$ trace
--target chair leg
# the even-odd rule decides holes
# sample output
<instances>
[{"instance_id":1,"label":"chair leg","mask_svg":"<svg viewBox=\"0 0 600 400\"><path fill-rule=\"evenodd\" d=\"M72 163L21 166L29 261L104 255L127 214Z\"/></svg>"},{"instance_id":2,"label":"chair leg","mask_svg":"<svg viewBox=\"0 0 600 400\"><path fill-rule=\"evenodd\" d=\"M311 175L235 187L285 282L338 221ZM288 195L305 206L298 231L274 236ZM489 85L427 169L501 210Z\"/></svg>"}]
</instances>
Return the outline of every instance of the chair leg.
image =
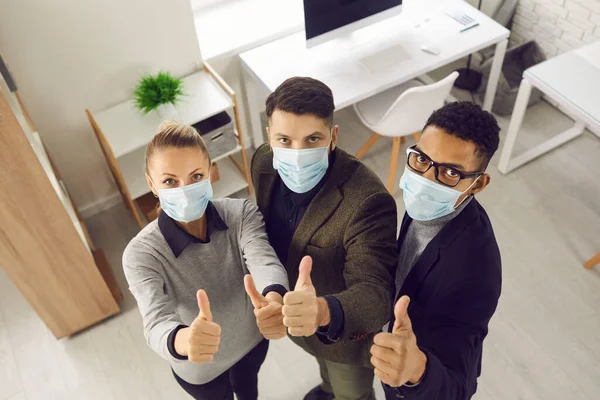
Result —
<instances>
[{"instance_id":1,"label":"chair leg","mask_svg":"<svg viewBox=\"0 0 600 400\"><path fill-rule=\"evenodd\" d=\"M371 137L368 140L360 149L356 154L357 159L362 159L368 151L381 137L378 133L373 133Z\"/></svg>"},{"instance_id":2,"label":"chair leg","mask_svg":"<svg viewBox=\"0 0 600 400\"><path fill-rule=\"evenodd\" d=\"M418 143L420 141L421 135L423 133L419 132L414 132L413 134L413 138L414 138L416 143Z\"/></svg>"},{"instance_id":3,"label":"chair leg","mask_svg":"<svg viewBox=\"0 0 600 400\"><path fill-rule=\"evenodd\" d=\"M389 192L393 194L395 187L395 178L398 161L401 145L401 137L393 137L393 143L392 154L388 179L388 183L387 187Z\"/></svg>"},{"instance_id":4,"label":"chair leg","mask_svg":"<svg viewBox=\"0 0 600 400\"><path fill-rule=\"evenodd\" d=\"M600 264L600 252L598 253L590 259L588 260L584 263L584 267L587 269L591 269L595 266L599 264Z\"/></svg>"},{"instance_id":5,"label":"chair leg","mask_svg":"<svg viewBox=\"0 0 600 400\"><path fill-rule=\"evenodd\" d=\"M400 143L403 144L406 142L406 138L405 136L401 136L400 139Z\"/></svg>"}]
</instances>

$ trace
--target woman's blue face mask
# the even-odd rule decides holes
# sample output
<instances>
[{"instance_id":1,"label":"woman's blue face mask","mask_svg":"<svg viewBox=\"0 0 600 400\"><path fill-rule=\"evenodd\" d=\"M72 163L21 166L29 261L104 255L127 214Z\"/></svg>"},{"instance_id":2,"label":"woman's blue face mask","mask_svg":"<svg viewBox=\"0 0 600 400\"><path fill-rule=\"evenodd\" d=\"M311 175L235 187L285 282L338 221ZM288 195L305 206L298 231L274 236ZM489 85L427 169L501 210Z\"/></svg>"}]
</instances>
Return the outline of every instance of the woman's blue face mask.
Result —
<instances>
[{"instance_id":1,"label":"woman's blue face mask","mask_svg":"<svg viewBox=\"0 0 600 400\"><path fill-rule=\"evenodd\" d=\"M202 218L205 212L209 202L213 196L213 189L211 184L210 177L201 181L185 186L157 190L161 208L168 216L177 221L188 223Z\"/></svg>"}]
</instances>

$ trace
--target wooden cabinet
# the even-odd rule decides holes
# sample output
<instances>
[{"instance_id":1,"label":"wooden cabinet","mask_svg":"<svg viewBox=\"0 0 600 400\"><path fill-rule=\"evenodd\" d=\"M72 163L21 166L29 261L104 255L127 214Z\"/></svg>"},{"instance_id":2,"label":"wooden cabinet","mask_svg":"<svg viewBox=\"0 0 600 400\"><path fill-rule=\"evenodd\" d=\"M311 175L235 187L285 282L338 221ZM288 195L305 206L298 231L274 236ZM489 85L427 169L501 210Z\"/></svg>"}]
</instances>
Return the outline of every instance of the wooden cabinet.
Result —
<instances>
[{"instance_id":1,"label":"wooden cabinet","mask_svg":"<svg viewBox=\"0 0 600 400\"><path fill-rule=\"evenodd\" d=\"M0 266L21 292L55 336L59 338L70 335L119 312L117 300L122 296L102 251L94 248L82 222L40 139L23 111L17 98L0 78Z\"/></svg>"}]
</instances>

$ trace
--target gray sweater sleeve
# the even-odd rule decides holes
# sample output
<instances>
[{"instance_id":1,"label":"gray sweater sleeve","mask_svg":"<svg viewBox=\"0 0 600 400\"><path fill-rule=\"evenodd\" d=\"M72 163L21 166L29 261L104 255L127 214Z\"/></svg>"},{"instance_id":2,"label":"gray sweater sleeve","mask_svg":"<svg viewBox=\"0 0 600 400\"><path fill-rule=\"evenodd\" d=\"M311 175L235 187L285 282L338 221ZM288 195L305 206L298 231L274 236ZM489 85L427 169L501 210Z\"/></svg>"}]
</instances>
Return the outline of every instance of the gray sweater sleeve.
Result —
<instances>
[{"instance_id":1,"label":"gray sweater sleeve","mask_svg":"<svg viewBox=\"0 0 600 400\"><path fill-rule=\"evenodd\" d=\"M245 200L243 210L243 223L241 224L240 241L241 250L248 269L254 280L258 292L262 293L267 286L279 284L289 290L289 285L287 273L269 242L262 215L255 204Z\"/></svg>"},{"instance_id":2,"label":"gray sweater sleeve","mask_svg":"<svg viewBox=\"0 0 600 400\"><path fill-rule=\"evenodd\" d=\"M164 280L158 271L162 268L158 260L141 244L132 242L125 251L123 255L123 268L131 291L136 300L143 319L144 334L148 344L154 351L164 359L172 363L184 363L188 361L174 358L168 350L167 341L170 332L179 325L184 324L176 312L172 301L165 291Z\"/></svg>"}]
</instances>

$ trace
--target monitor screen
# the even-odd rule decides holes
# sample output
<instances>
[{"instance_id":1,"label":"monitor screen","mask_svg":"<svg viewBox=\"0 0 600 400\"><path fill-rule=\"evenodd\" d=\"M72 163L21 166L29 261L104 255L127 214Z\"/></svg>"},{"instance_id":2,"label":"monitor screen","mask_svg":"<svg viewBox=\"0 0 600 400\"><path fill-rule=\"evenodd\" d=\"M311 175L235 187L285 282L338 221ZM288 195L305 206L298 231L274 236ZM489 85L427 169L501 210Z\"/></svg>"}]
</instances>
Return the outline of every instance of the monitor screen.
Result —
<instances>
[{"instance_id":1,"label":"monitor screen","mask_svg":"<svg viewBox=\"0 0 600 400\"><path fill-rule=\"evenodd\" d=\"M367 18L402 4L402 0L304 0L306 38L308 40L353 23Z\"/></svg>"}]
</instances>

